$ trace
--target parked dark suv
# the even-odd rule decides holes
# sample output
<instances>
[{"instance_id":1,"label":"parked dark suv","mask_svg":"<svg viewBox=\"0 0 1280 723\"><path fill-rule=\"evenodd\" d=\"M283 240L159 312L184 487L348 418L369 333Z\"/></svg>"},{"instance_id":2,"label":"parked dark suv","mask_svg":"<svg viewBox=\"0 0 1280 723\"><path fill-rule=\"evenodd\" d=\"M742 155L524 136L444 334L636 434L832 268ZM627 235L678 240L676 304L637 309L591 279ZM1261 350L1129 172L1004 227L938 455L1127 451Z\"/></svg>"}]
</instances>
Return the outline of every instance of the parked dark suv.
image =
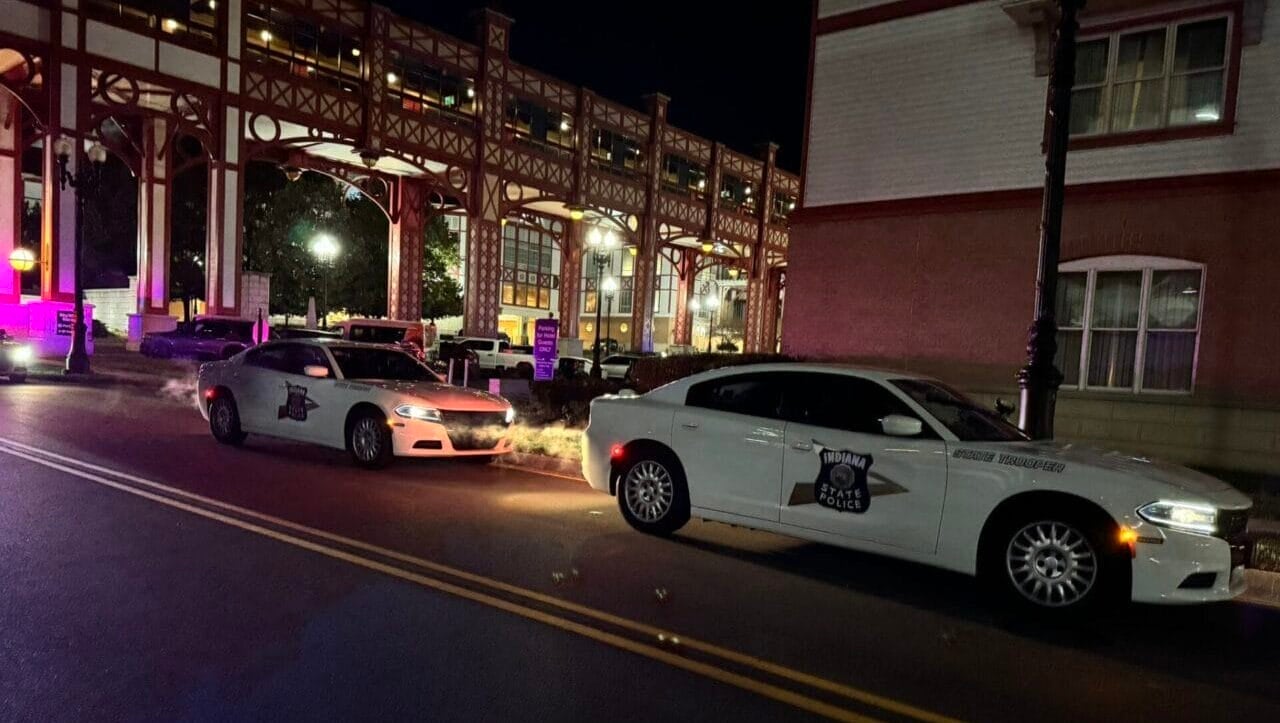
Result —
<instances>
[{"instance_id":1,"label":"parked dark suv","mask_svg":"<svg viewBox=\"0 0 1280 723\"><path fill-rule=\"evenodd\" d=\"M231 357L253 344L253 330L255 321L229 317L199 317L190 323L181 324L173 331L146 334L142 340L140 350L144 356L163 358L189 358L203 360L219 360Z\"/></svg>"}]
</instances>

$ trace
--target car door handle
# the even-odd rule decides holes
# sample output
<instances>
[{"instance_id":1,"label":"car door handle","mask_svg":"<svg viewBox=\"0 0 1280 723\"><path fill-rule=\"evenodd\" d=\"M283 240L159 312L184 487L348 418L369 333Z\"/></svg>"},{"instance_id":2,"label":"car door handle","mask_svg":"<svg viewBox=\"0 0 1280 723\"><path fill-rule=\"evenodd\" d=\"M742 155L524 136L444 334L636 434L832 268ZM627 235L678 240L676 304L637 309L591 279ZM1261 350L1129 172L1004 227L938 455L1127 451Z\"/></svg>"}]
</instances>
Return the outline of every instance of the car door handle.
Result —
<instances>
[{"instance_id":1,"label":"car door handle","mask_svg":"<svg viewBox=\"0 0 1280 723\"><path fill-rule=\"evenodd\" d=\"M806 442L795 442L791 445L792 449L800 451L811 451L813 448L813 444Z\"/></svg>"},{"instance_id":2,"label":"car door handle","mask_svg":"<svg viewBox=\"0 0 1280 723\"><path fill-rule=\"evenodd\" d=\"M681 423L681 426L686 429L696 429L700 426L696 423L690 422Z\"/></svg>"}]
</instances>

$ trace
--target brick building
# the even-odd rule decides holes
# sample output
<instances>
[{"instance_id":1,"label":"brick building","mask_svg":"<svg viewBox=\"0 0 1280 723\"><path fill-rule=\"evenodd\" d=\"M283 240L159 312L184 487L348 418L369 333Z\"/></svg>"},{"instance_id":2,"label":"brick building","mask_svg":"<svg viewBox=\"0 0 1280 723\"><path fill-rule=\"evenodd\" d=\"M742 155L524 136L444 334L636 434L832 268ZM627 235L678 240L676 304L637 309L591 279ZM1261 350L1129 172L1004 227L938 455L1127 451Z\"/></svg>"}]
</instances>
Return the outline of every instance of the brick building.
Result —
<instances>
[{"instance_id":1,"label":"brick building","mask_svg":"<svg viewBox=\"0 0 1280 723\"><path fill-rule=\"evenodd\" d=\"M1066 377L1058 404L1057 435L1211 467L1280 473L1280 299L1274 290L1280 271L1280 1L1178 2L1092 0L1081 15L1058 304L1060 368ZM1014 397L1033 305L1053 3L1040 0L909 0L819 0L815 17L801 210L793 217L784 350L797 354L858 359L934 372L980 395Z\"/></svg>"}]
</instances>

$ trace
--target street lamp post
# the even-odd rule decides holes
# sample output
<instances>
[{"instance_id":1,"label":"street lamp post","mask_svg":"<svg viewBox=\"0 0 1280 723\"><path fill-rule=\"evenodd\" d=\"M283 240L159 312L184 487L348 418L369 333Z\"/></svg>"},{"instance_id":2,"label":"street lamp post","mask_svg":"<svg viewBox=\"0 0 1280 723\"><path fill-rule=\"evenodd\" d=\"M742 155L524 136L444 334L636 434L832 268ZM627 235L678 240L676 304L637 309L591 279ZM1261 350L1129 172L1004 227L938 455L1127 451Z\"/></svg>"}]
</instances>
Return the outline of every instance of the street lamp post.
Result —
<instances>
[{"instance_id":1,"label":"street lamp post","mask_svg":"<svg viewBox=\"0 0 1280 723\"><path fill-rule=\"evenodd\" d=\"M696 314L702 310L707 311L707 354L712 353L712 339L714 328L714 320L716 312L720 305L719 293L712 293L713 283L709 280L702 284L698 297L695 297L691 303L691 311Z\"/></svg>"},{"instance_id":2,"label":"street lamp post","mask_svg":"<svg viewBox=\"0 0 1280 723\"><path fill-rule=\"evenodd\" d=\"M106 147L95 141L86 152L88 163L83 166L79 165L73 174L68 169L71 156L77 143L71 138L63 136L53 143L58 166L58 181L60 190L66 190L68 186L76 190L77 209L73 271L74 299L74 325L71 342L64 370L65 374L88 374L92 371L87 348L87 329L84 310L83 257L86 199L96 195L101 181L101 170L107 155Z\"/></svg>"},{"instance_id":3,"label":"street lamp post","mask_svg":"<svg viewBox=\"0 0 1280 723\"><path fill-rule=\"evenodd\" d=\"M1057 325L1055 310L1065 178L1065 169L1069 138L1071 99L1075 70L1077 16L1084 0L1058 0L1059 16L1054 42L1053 61L1048 90L1049 126L1037 269L1035 316L1028 333L1026 366L1018 373L1020 392L1020 427L1034 439L1052 438L1057 391L1064 376L1055 366Z\"/></svg>"},{"instance_id":4,"label":"street lamp post","mask_svg":"<svg viewBox=\"0 0 1280 723\"><path fill-rule=\"evenodd\" d=\"M601 290L605 296L606 304L606 325L605 343L608 343L611 338L611 327L612 301L618 288L618 280L611 276L603 279L601 286Z\"/></svg>"},{"instance_id":5,"label":"street lamp post","mask_svg":"<svg viewBox=\"0 0 1280 723\"><path fill-rule=\"evenodd\" d=\"M327 318L329 310L328 297L329 278L333 260L340 250L337 241L331 236L327 234L320 234L312 241L311 250L320 262L324 268L323 279L323 293L322 297L323 313L321 323L322 328L327 329Z\"/></svg>"},{"instance_id":6,"label":"street lamp post","mask_svg":"<svg viewBox=\"0 0 1280 723\"><path fill-rule=\"evenodd\" d=\"M593 349L591 376L596 379L601 379L600 356L600 335L601 313L600 294L602 289L604 269L611 265L612 252L617 242L615 235L610 231L602 231L595 227L587 236L587 243L593 254L593 259L596 269L596 318L594 330L595 341Z\"/></svg>"}]
</instances>

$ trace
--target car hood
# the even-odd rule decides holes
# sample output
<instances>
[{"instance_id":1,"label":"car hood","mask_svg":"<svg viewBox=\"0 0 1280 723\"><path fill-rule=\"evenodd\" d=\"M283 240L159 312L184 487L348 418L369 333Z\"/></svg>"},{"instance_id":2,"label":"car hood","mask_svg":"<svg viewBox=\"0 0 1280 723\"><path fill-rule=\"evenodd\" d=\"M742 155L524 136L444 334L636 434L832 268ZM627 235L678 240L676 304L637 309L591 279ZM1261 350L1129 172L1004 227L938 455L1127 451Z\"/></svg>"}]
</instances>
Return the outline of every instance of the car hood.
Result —
<instances>
[{"instance_id":1,"label":"car hood","mask_svg":"<svg viewBox=\"0 0 1280 723\"><path fill-rule=\"evenodd\" d=\"M434 408L446 411L475 411L479 412L504 411L511 405L502 397L478 390L432 382L419 382L384 380L350 380L356 383L364 384L401 395L421 399L427 402Z\"/></svg>"},{"instance_id":2,"label":"car hood","mask_svg":"<svg viewBox=\"0 0 1280 723\"><path fill-rule=\"evenodd\" d=\"M1018 442L982 445L986 449L1001 453L1062 463L1068 467L1085 467L1138 479L1166 488L1165 494L1186 494L1199 497L1218 506L1234 508L1250 506L1251 500L1224 481L1181 465L1110 449L1064 442Z\"/></svg>"}]
</instances>

